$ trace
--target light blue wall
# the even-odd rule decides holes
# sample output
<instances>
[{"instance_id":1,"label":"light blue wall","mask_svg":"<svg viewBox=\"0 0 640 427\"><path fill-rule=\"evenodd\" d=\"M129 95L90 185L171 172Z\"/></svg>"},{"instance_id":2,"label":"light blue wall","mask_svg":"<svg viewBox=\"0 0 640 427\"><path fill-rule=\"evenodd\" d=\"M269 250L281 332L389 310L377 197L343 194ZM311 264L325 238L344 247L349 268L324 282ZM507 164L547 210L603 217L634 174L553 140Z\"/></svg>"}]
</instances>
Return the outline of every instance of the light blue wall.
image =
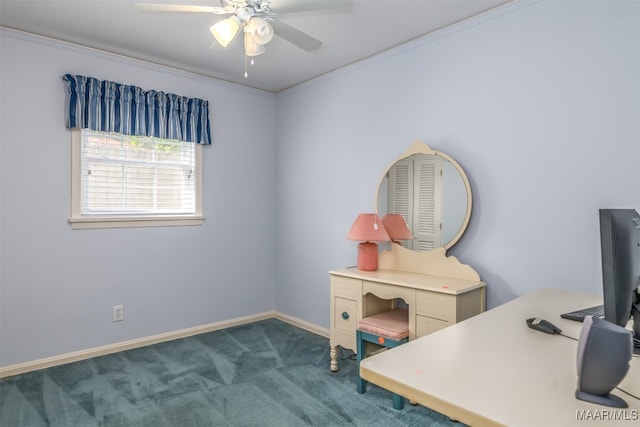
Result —
<instances>
[{"instance_id":1,"label":"light blue wall","mask_svg":"<svg viewBox=\"0 0 640 427\"><path fill-rule=\"evenodd\" d=\"M418 138L455 158L468 173L474 195L474 209L469 230L450 252L475 267L488 285L488 305L492 307L542 286L601 292L597 209L603 207L640 207L640 2L557 1L537 3L521 3L406 45L278 95L278 253L276 309L322 326L329 327L328 270L356 264L356 243L344 238L357 213L374 209L375 188L386 166Z\"/></svg>"},{"instance_id":2,"label":"light blue wall","mask_svg":"<svg viewBox=\"0 0 640 427\"><path fill-rule=\"evenodd\" d=\"M1 164L0 367L27 361L274 310L275 253L275 95L79 48L5 31L1 32ZM203 226L187 227L72 231L67 221L70 213L70 133L64 127L64 86L61 76L69 72L210 100L213 145L203 149L204 211L207 218ZM111 305L124 304L125 322L111 322Z\"/></svg>"}]
</instances>

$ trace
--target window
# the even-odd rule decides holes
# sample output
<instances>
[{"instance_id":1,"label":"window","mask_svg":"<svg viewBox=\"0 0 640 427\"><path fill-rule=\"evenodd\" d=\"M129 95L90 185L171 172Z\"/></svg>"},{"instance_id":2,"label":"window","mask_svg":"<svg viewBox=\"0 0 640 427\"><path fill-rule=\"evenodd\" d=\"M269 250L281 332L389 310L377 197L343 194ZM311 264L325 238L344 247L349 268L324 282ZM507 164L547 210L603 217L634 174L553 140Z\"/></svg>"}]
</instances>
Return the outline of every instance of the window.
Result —
<instances>
[{"instance_id":1,"label":"window","mask_svg":"<svg viewBox=\"0 0 640 427\"><path fill-rule=\"evenodd\" d=\"M82 129L72 131L72 213L70 221L73 228L98 228L191 225L201 224L203 220L201 197L201 144L149 137L133 136Z\"/></svg>"}]
</instances>

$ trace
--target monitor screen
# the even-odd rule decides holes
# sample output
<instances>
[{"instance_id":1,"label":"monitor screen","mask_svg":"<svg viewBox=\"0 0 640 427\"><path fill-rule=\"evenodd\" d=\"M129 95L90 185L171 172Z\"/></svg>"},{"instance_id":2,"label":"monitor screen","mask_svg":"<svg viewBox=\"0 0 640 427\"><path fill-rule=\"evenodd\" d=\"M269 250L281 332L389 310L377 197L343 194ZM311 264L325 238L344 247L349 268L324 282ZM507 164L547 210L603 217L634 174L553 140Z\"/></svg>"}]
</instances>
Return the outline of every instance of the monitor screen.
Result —
<instances>
[{"instance_id":1,"label":"monitor screen","mask_svg":"<svg viewBox=\"0 0 640 427\"><path fill-rule=\"evenodd\" d=\"M640 337L640 297L638 293L640 285L640 215L635 209L600 209L600 225L604 307L605 320L624 327L633 316L633 328L636 346Z\"/></svg>"}]
</instances>

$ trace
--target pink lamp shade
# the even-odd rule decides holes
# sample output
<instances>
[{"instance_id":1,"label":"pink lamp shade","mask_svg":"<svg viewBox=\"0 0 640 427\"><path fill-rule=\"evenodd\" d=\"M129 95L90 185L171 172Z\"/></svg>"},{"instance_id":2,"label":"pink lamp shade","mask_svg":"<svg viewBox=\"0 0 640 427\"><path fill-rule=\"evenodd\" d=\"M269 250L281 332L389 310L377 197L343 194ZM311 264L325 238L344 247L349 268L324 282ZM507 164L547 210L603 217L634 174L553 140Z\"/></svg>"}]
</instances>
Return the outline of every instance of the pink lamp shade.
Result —
<instances>
[{"instance_id":1,"label":"pink lamp shade","mask_svg":"<svg viewBox=\"0 0 640 427\"><path fill-rule=\"evenodd\" d=\"M382 219L383 224L389 236L392 241L403 240L412 240L414 237L411 232L403 216L399 214L395 213L387 213Z\"/></svg>"},{"instance_id":2,"label":"pink lamp shade","mask_svg":"<svg viewBox=\"0 0 640 427\"><path fill-rule=\"evenodd\" d=\"M375 241L390 241L389 236L382 222L376 213L362 213L358 215L347 236L347 240L354 240L363 242L358 245L358 269L365 271L375 271L378 267L378 247Z\"/></svg>"}]
</instances>

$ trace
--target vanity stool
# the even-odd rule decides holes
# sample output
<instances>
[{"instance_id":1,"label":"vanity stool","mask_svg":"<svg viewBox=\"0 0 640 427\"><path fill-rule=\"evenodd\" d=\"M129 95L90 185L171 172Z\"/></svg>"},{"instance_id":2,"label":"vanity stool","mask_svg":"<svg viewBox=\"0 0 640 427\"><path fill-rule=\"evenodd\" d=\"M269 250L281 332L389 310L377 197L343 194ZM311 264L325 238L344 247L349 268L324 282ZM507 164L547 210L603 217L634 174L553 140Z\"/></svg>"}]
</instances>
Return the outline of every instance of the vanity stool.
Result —
<instances>
[{"instance_id":1,"label":"vanity stool","mask_svg":"<svg viewBox=\"0 0 640 427\"><path fill-rule=\"evenodd\" d=\"M377 344L385 348L393 348L409 341L409 320L408 309L403 307L398 307L360 320L357 325L356 335L357 347L357 392L363 394L366 390L367 381L361 379L359 370L361 361L366 357L366 342ZM403 409L404 405L404 398L400 395L393 393L393 408L399 410Z\"/></svg>"}]
</instances>

